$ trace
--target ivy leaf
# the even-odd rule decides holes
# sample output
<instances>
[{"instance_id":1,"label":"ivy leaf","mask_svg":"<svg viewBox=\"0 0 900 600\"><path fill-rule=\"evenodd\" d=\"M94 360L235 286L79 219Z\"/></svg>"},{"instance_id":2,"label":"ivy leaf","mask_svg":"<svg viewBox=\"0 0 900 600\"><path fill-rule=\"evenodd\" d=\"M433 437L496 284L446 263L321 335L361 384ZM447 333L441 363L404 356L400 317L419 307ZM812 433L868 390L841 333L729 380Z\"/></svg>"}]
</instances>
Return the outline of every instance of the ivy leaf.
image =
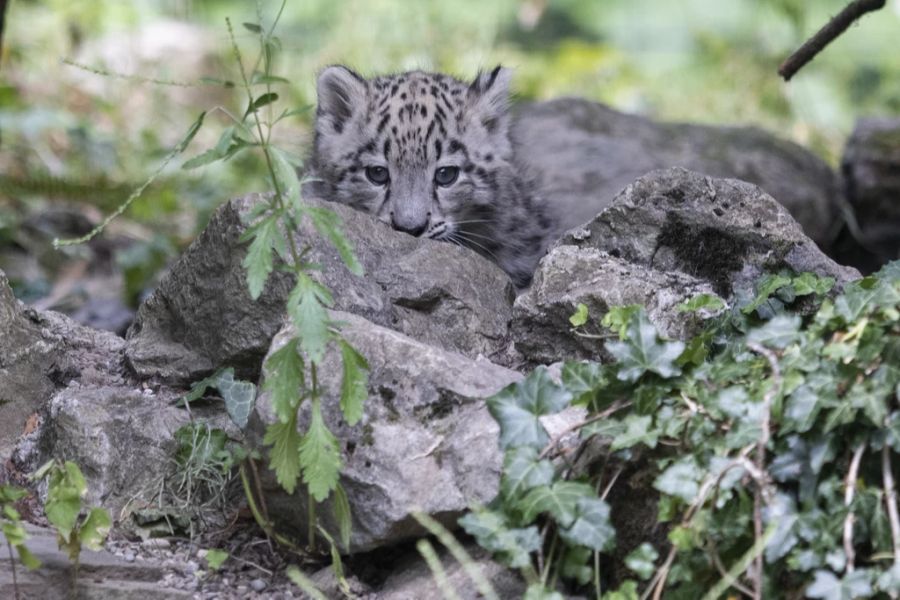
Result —
<instances>
[{"instance_id":1,"label":"ivy leaf","mask_svg":"<svg viewBox=\"0 0 900 600\"><path fill-rule=\"evenodd\" d=\"M642 309L631 316L624 341L607 342L606 348L620 363L618 378L624 381L634 382L647 371L654 372L665 378L675 377L682 372L675 362L684 350L684 344L679 341L658 341L658 334L656 328L647 318Z\"/></svg>"},{"instance_id":2,"label":"ivy leaf","mask_svg":"<svg viewBox=\"0 0 900 600\"><path fill-rule=\"evenodd\" d=\"M329 320L325 306L330 306L333 302L330 292L320 284L314 281L307 275L301 272L297 276L296 284L289 296L287 303L287 312L297 330L300 348L309 358L314 363L319 363L322 359L331 336L329 329Z\"/></svg>"},{"instance_id":3,"label":"ivy leaf","mask_svg":"<svg viewBox=\"0 0 900 600\"><path fill-rule=\"evenodd\" d=\"M502 449L520 446L531 446L539 450L550 440L539 418L541 416L558 412L570 403L572 396L566 389L553 382L545 368L539 367L522 381L511 384L487 400L488 409L500 427L500 445Z\"/></svg>"},{"instance_id":4,"label":"ivy leaf","mask_svg":"<svg viewBox=\"0 0 900 600\"><path fill-rule=\"evenodd\" d=\"M363 416L363 405L368 395L367 385L368 381L368 365L364 357L360 354L348 343L343 339L338 339L342 354L343 374L341 388L340 405L345 421L353 427Z\"/></svg>"},{"instance_id":5,"label":"ivy leaf","mask_svg":"<svg viewBox=\"0 0 900 600\"><path fill-rule=\"evenodd\" d=\"M523 600L565 600L565 597L561 593L554 590L547 589L542 583L532 583L526 590Z\"/></svg>"},{"instance_id":6,"label":"ivy leaf","mask_svg":"<svg viewBox=\"0 0 900 600\"><path fill-rule=\"evenodd\" d=\"M264 444L272 447L270 454L270 468L275 471L277 481L288 494L293 494L301 469L301 464L299 450L301 439L296 429L296 413L293 413L286 422L277 422L269 425L263 439Z\"/></svg>"},{"instance_id":7,"label":"ivy leaf","mask_svg":"<svg viewBox=\"0 0 900 600\"><path fill-rule=\"evenodd\" d=\"M588 308L584 303L579 303L576 308L576 312L572 314L569 318L570 323L574 327L580 327L586 324L588 319Z\"/></svg>"},{"instance_id":8,"label":"ivy leaf","mask_svg":"<svg viewBox=\"0 0 900 600\"><path fill-rule=\"evenodd\" d=\"M298 341L296 337L290 339L284 346L269 356L265 363L265 377L263 389L272 395L271 402L275 413L280 423L287 423L291 416L296 414L296 410L300 399L299 395L304 385L304 367L302 358L298 355Z\"/></svg>"},{"instance_id":9,"label":"ivy leaf","mask_svg":"<svg viewBox=\"0 0 900 600\"><path fill-rule=\"evenodd\" d=\"M598 363L581 361L583 362L566 362L562 367L561 379L564 386L574 397L573 403L582 404L589 402L595 394L596 390L607 382L603 366Z\"/></svg>"},{"instance_id":10,"label":"ivy leaf","mask_svg":"<svg viewBox=\"0 0 900 600\"><path fill-rule=\"evenodd\" d=\"M247 232L252 234L252 240L242 264L247 271L247 281L250 295L253 300L258 299L273 268L272 250L276 243L276 237L281 235L278 226L278 220L274 214L261 221Z\"/></svg>"},{"instance_id":11,"label":"ivy leaf","mask_svg":"<svg viewBox=\"0 0 900 600\"><path fill-rule=\"evenodd\" d=\"M699 492L699 483L703 477L703 472L699 468L693 456L687 456L670 465L664 472L657 477L653 484L656 489L666 494L677 497L688 503L692 502Z\"/></svg>"},{"instance_id":12,"label":"ivy leaf","mask_svg":"<svg viewBox=\"0 0 900 600\"><path fill-rule=\"evenodd\" d=\"M321 412L319 400L314 398L311 407L311 417L308 430L301 438L299 454L300 462L303 472L303 480L308 487L310 495L318 502L324 501L332 490L337 486L342 464L339 444L337 439L328 429L324 422Z\"/></svg>"},{"instance_id":13,"label":"ivy leaf","mask_svg":"<svg viewBox=\"0 0 900 600\"><path fill-rule=\"evenodd\" d=\"M744 314L750 314L764 303L780 288L790 285L792 280L789 276L768 274L761 279L757 285L757 293L754 299L748 304L741 309Z\"/></svg>"},{"instance_id":14,"label":"ivy leaf","mask_svg":"<svg viewBox=\"0 0 900 600\"><path fill-rule=\"evenodd\" d=\"M336 212L324 207L306 206L303 210L310 218L316 230L333 245L348 268L354 275L363 276L364 270L354 252L353 245L343 233L341 218Z\"/></svg>"},{"instance_id":15,"label":"ivy leaf","mask_svg":"<svg viewBox=\"0 0 900 600\"><path fill-rule=\"evenodd\" d=\"M537 515L545 512L550 514L562 528L570 528L578 515L578 501L585 498L595 498L596 494L591 486L583 483L564 481L558 481L549 486L542 486L532 489L522 501L518 503L523 512L523 517L526 522L532 522Z\"/></svg>"},{"instance_id":16,"label":"ivy leaf","mask_svg":"<svg viewBox=\"0 0 900 600\"><path fill-rule=\"evenodd\" d=\"M505 516L501 513L487 510L479 510L468 514L459 519L458 523L465 531L474 537L480 546L498 556L501 561L513 568L522 568L531 565L531 553L536 552L540 549L541 541L537 526L532 526L525 528L510 528Z\"/></svg>"},{"instance_id":17,"label":"ivy leaf","mask_svg":"<svg viewBox=\"0 0 900 600\"><path fill-rule=\"evenodd\" d=\"M552 483L555 472L553 465L549 460L538 460L538 452L534 447L526 446L521 446L508 450L505 454L503 472L500 485L502 497L512 499L535 487L548 485Z\"/></svg>"},{"instance_id":18,"label":"ivy leaf","mask_svg":"<svg viewBox=\"0 0 900 600\"><path fill-rule=\"evenodd\" d=\"M655 563L659 556L657 551L651 544L644 542L625 557L625 565L641 579L646 580L652 575L656 568Z\"/></svg>"},{"instance_id":19,"label":"ivy leaf","mask_svg":"<svg viewBox=\"0 0 900 600\"><path fill-rule=\"evenodd\" d=\"M816 571L813 583L806 588L807 597L827 600L851 600L871 596L873 592L871 582L871 575L867 569L850 572L840 579L830 571L822 570Z\"/></svg>"},{"instance_id":20,"label":"ivy leaf","mask_svg":"<svg viewBox=\"0 0 900 600\"><path fill-rule=\"evenodd\" d=\"M200 399L210 387L215 387L220 375L229 369L220 369L210 376L203 379L192 384L190 391L178 400L177 404L187 405Z\"/></svg>"},{"instance_id":21,"label":"ivy leaf","mask_svg":"<svg viewBox=\"0 0 900 600\"><path fill-rule=\"evenodd\" d=\"M205 556L208 567L213 571L218 571L219 569L229 557L229 552L219 549L208 549Z\"/></svg>"},{"instance_id":22,"label":"ivy leaf","mask_svg":"<svg viewBox=\"0 0 900 600\"><path fill-rule=\"evenodd\" d=\"M639 600L638 587L637 581L627 580L616 590L604 593L601 600Z\"/></svg>"},{"instance_id":23,"label":"ivy leaf","mask_svg":"<svg viewBox=\"0 0 900 600\"><path fill-rule=\"evenodd\" d=\"M256 386L250 382L234 379L234 373L233 369L222 370L216 381L216 386L225 402L228 414L232 421L242 430L246 427L250 413L255 405L256 393Z\"/></svg>"},{"instance_id":24,"label":"ivy leaf","mask_svg":"<svg viewBox=\"0 0 900 600\"><path fill-rule=\"evenodd\" d=\"M773 348L781 349L786 347L798 339L801 322L801 317L797 315L780 314L774 317L762 326L751 331L747 337L748 342L754 343Z\"/></svg>"},{"instance_id":25,"label":"ivy leaf","mask_svg":"<svg viewBox=\"0 0 900 600\"><path fill-rule=\"evenodd\" d=\"M615 530L610 521L610 510L607 502L595 497L582 497L577 500L575 520L570 527L560 529L560 536L570 544L587 547L598 552L611 549L614 544L615 536Z\"/></svg>"},{"instance_id":26,"label":"ivy leaf","mask_svg":"<svg viewBox=\"0 0 900 600\"><path fill-rule=\"evenodd\" d=\"M611 444L610 450L615 451L633 446L642 443L651 448L655 448L660 432L652 427L652 417L649 415L640 415L630 414L622 421L625 427L625 431L616 435Z\"/></svg>"}]
</instances>

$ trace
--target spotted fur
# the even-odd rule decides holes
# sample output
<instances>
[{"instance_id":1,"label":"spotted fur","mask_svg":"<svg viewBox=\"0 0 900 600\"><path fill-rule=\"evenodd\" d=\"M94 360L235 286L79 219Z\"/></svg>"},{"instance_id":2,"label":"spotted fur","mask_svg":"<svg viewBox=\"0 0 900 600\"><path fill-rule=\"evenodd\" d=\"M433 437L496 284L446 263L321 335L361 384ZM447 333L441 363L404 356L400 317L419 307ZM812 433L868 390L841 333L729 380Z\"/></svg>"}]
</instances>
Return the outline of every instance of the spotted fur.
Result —
<instances>
[{"instance_id":1,"label":"spotted fur","mask_svg":"<svg viewBox=\"0 0 900 600\"><path fill-rule=\"evenodd\" d=\"M554 224L545 206L533 195L533 186L517 166L509 136L508 100L510 72L500 67L479 74L471 84L440 74L416 71L367 79L340 65L326 68L318 78L318 104L311 174L319 180L317 191L326 197L370 213L395 228L414 235L452 242L467 247L497 262L520 288L529 283L537 263L546 250Z\"/></svg>"}]
</instances>

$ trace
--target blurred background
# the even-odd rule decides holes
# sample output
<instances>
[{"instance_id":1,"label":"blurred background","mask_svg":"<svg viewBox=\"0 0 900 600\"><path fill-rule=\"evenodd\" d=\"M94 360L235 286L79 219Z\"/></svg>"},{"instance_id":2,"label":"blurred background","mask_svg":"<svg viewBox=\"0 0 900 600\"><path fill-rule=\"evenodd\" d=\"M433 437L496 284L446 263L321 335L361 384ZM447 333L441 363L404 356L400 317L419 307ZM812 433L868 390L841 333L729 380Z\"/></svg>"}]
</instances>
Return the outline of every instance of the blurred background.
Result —
<instances>
[{"instance_id":1,"label":"blurred background","mask_svg":"<svg viewBox=\"0 0 900 600\"><path fill-rule=\"evenodd\" d=\"M256 56L257 37L239 24L273 21L280 1L222 0L9 0L6 7L0 66L0 264L19 298L40 307L58 309L92 325L122 331L162 270L204 226L213 208L232 196L268 188L261 160L247 152L228 162L189 172L180 168L184 159L214 145L227 120L223 111L213 111L187 153L168 166L120 220L92 244L54 250L51 239L85 233L152 174L202 110L220 107L239 114L247 104L242 91L220 83L239 79L225 21L229 16L246 61ZM426 0L288 0L278 28L281 45L274 72L290 80L277 88L287 108L312 106L316 71L331 62L349 64L365 74L423 68L470 77L480 68L502 63L515 69L515 94L522 101L575 95L662 120L756 125L806 146L835 167L857 116L900 115L900 0L862 19L786 85L775 71L786 56L847 3L841 0ZM311 110L280 123L274 135L282 146L302 157L308 144Z\"/></svg>"}]
</instances>

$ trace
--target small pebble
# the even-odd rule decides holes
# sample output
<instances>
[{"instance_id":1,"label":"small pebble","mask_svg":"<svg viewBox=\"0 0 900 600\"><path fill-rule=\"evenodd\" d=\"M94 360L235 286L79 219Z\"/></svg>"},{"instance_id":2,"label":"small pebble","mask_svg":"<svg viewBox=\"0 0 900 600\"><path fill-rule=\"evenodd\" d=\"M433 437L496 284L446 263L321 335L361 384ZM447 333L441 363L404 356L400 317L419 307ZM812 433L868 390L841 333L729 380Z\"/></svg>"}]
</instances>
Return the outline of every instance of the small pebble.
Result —
<instances>
[{"instance_id":1,"label":"small pebble","mask_svg":"<svg viewBox=\"0 0 900 600\"><path fill-rule=\"evenodd\" d=\"M170 543L168 540L160 538L152 538L145 540L141 543L142 547L147 548L161 549L168 548L172 545Z\"/></svg>"},{"instance_id":2,"label":"small pebble","mask_svg":"<svg viewBox=\"0 0 900 600\"><path fill-rule=\"evenodd\" d=\"M127 550L126 552L125 550L123 557L126 562L134 562L135 560L135 553L129 550Z\"/></svg>"},{"instance_id":3,"label":"small pebble","mask_svg":"<svg viewBox=\"0 0 900 600\"><path fill-rule=\"evenodd\" d=\"M257 592L261 592L267 588L267 583L263 579L257 578L250 581L250 586L253 590Z\"/></svg>"}]
</instances>

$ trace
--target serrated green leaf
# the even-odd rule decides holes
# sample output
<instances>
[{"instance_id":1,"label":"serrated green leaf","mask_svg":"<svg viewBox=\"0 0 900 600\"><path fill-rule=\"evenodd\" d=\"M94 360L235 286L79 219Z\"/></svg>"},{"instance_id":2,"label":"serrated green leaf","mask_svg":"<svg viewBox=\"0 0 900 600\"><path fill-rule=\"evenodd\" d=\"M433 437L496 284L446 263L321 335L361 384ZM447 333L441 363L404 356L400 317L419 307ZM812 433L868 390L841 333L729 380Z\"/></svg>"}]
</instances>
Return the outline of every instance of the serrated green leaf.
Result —
<instances>
[{"instance_id":1,"label":"serrated green leaf","mask_svg":"<svg viewBox=\"0 0 900 600\"><path fill-rule=\"evenodd\" d=\"M343 487L338 483L334 489L333 510L335 522L338 526L340 541L344 549L349 549L352 530L352 512L348 497Z\"/></svg>"},{"instance_id":2,"label":"serrated green leaf","mask_svg":"<svg viewBox=\"0 0 900 600\"><path fill-rule=\"evenodd\" d=\"M576 308L576 311L569 318L570 323L574 327L580 327L587 323L588 317L588 308L584 303L579 303Z\"/></svg>"},{"instance_id":3,"label":"serrated green leaf","mask_svg":"<svg viewBox=\"0 0 900 600\"><path fill-rule=\"evenodd\" d=\"M646 580L653 574L656 568L655 563L659 556L655 548L650 544L645 542L636 548L625 557L625 565L641 579Z\"/></svg>"},{"instance_id":4,"label":"serrated green leaf","mask_svg":"<svg viewBox=\"0 0 900 600\"><path fill-rule=\"evenodd\" d=\"M256 386L250 382L234 379L233 369L222 371L216 382L216 386L225 402L227 412L232 421L242 430L246 427L250 414L255 406L256 394Z\"/></svg>"},{"instance_id":5,"label":"serrated green leaf","mask_svg":"<svg viewBox=\"0 0 900 600\"><path fill-rule=\"evenodd\" d=\"M344 235L340 216L335 212L325 207L305 206L304 213L308 215L317 231L333 245L350 271L357 276L362 276L365 271L355 255L353 245Z\"/></svg>"},{"instance_id":6,"label":"serrated green leaf","mask_svg":"<svg viewBox=\"0 0 900 600\"><path fill-rule=\"evenodd\" d=\"M538 451L534 448L527 445L507 450L504 457L504 464L500 486L502 497L512 499L537 486L548 485L552 483L555 472L553 465L546 459L538 460Z\"/></svg>"},{"instance_id":7,"label":"serrated green leaf","mask_svg":"<svg viewBox=\"0 0 900 600\"><path fill-rule=\"evenodd\" d=\"M558 481L549 486L542 486L532 489L519 504L526 522L532 522L537 515L545 512L550 514L562 528L570 527L578 515L577 509L579 500L586 498L595 498L596 494L591 486L583 483L566 481Z\"/></svg>"},{"instance_id":8,"label":"serrated green leaf","mask_svg":"<svg viewBox=\"0 0 900 600\"><path fill-rule=\"evenodd\" d=\"M583 546L599 552L611 549L615 540L615 530L610 519L610 509L606 502L596 497L583 497L577 500L574 522L567 528L562 528L559 532L561 537L570 544Z\"/></svg>"},{"instance_id":9,"label":"serrated green leaf","mask_svg":"<svg viewBox=\"0 0 900 600\"><path fill-rule=\"evenodd\" d=\"M101 550L103 543L106 539L111 527L111 520L107 511L102 508L96 507L91 509L86 519L81 525L79 529L79 538L83 546L89 549L97 551Z\"/></svg>"},{"instance_id":10,"label":"serrated green leaf","mask_svg":"<svg viewBox=\"0 0 900 600\"><path fill-rule=\"evenodd\" d=\"M715 312L722 309L726 306L724 301L719 297L713 294L702 293L692 297L690 300L680 303L677 307L678 312L696 312L702 310L706 310L710 312Z\"/></svg>"},{"instance_id":11,"label":"serrated green leaf","mask_svg":"<svg viewBox=\"0 0 900 600\"><path fill-rule=\"evenodd\" d=\"M269 425L263 439L264 444L272 447L270 451L270 469L274 470L279 484L288 494L293 494L296 484L301 472L300 449L301 438L296 429L296 413L293 413L286 422L277 422Z\"/></svg>"},{"instance_id":12,"label":"serrated green leaf","mask_svg":"<svg viewBox=\"0 0 900 600\"><path fill-rule=\"evenodd\" d=\"M266 375L264 380L263 389L272 395L271 401L274 412L281 423L286 423L296 412L300 399L301 390L304 386L304 367L302 358L298 354L298 338L291 338L287 343L267 358L264 366Z\"/></svg>"},{"instance_id":13,"label":"serrated green leaf","mask_svg":"<svg viewBox=\"0 0 900 600\"><path fill-rule=\"evenodd\" d=\"M647 318L642 309L631 315L624 340L607 342L605 347L620 362L617 376L620 380L634 382L646 372L653 372L665 378L670 378L680 374L681 370L675 362L684 350L684 343L677 341L659 341L656 328Z\"/></svg>"},{"instance_id":14,"label":"serrated green leaf","mask_svg":"<svg viewBox=\"0 0 900 600\"><path fill-rule=\"evenodd\" d=\"M303 473L303 481L308 487L310 495L318 502L323 502L338 483L342 464L340 448L337 438L328 429L324 422L318 398L314 398L311 404L310 413L310 424L300 443L300 460Z\"/></svg>"},{"instance_id":15,"label":"serrated green leaf","mask_svg":"<svg viewBox=\"0 0 900 600\"><path fill-rule=\"evenodd\" d=\"M319 363L323 358L327 345L331 338L329 327L330 323L326 307L334 303L329 291L320 284L314 281L303 272L297 274L297 281L287 300L287 311L297 331L299 342L299 347L312 363Z\"/></svg>"},{"instance_id":16,"label":"serrated green leaf","mask_svg":"<svg viewBox=\"0 0 900 600\"><path fill-rule=\"evenodd\" d=\"M280 191L286 200L289 206L293 206L299 199L300 185L295 168L291 163L289 156L281 149L273 146L269 146L268 151L271 159L275 177L275 181Z\"/></svg>"},{"instance_id":17,"label":"serrated green leaf","mask_svg":"<svg viewBox=\"0 0 900 600\"><path fill-rule=\"evenodd\" d=\"M247 272L247 282L250 295L253 300L258 299L273 268L273 259L272 252L277 237L281 235L276 217L272 214L252 228L253 238L246 255L242 263Z\"/></svg>"},{"instance_id":18,"label":"serrated green leaf","mask_svg":"<svg viewBox=\"0 0 900 600\"><path fill-rule=\"evenodd\" d=\"M341 388L340 405L345 421L352 426L359 422L363 415L364 403L368 395L368 365L364 357L357 352L352 346L343 339L339 339L342 357L343 372Z\"/></svg>"},{"instance_id":19,"label":"serrated green leaf","mask_svg":"<svg viewBox=\"0 0 900 600\"><path fill-rule=\"evenodd\" d=\"M500 426L500 446L504 449L517 446L531 446L540 450L549 440L546 432L539 420L540 416L558 412L568 405L572 397L570 393L552 380L545 368L538 368L522 381L509 385L497 394L487 399L487 404L491 414Z\"/></svg>"}]
</instances>

